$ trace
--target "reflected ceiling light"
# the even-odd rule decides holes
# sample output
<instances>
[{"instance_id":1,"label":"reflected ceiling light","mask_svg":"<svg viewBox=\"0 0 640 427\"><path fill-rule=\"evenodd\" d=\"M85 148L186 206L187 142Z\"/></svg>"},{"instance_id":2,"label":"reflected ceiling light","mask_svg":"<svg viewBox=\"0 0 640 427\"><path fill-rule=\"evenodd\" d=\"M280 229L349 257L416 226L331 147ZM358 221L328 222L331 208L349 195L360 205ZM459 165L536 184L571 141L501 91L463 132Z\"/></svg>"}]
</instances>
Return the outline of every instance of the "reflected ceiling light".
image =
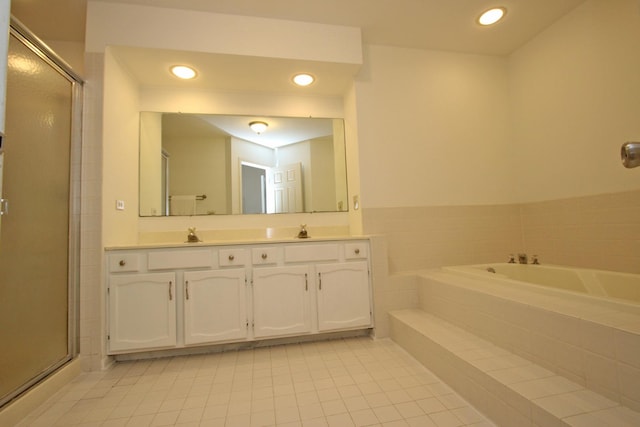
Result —
<instances>
[{"instance_id":1,"label":"reflected ceiling light","mask_svg":"<svg viewBox=\"0 0 640 427\"><path fill-rule=\"evenodd\" d=\"M304 73L299 73L301 74L296 74L293 78L294 83L299 86L307 86L311 84L315 81L315 77L310 74Z\"/></svg>"},{"instance_id":2,"label":"reflected ceiling light","mask_svg":"<svg viewBox=\"0 0 640 427\"><path fill-rule=\"evenodd\" d=\"M249 127L255 132L259 134L263 132L267 129L268 125L266 122L262 121L253 121L249 123Z\"/></svg>"},{"instance_id":3,"label":"reflected ceiling light","mask_svg":"<svg viewBox=\"0 0 640 427\"><path fill-rule=\"evenodd\" d=\"M179 78L187 80L187 79L191 79L195 77L196 75L196 71L192 68L187 66L181 65L178 65L171 67L171 70L172 74Z\"/></svg>"},{"instance_id":4,"label":"reflected ceiling light","mask_svg":"<svg viewBox=\"0 0 640 427\"><path fill-rule=\"evenodd\" d=\"M498 22L505 16L506 12L506 7L496 7L498 8L493 8L486 11L481 14L477 20L480 25L487 26L492 25Z\"/></svg>"}]
</instances>

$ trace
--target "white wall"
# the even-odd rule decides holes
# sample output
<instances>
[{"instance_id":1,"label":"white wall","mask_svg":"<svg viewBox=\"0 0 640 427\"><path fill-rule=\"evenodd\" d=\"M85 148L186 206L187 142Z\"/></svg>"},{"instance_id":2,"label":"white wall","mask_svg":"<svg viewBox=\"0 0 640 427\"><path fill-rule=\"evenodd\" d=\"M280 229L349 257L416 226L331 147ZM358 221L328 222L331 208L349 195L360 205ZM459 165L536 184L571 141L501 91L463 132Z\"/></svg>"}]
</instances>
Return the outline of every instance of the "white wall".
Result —
<instances>
[{"instance_id":1,"label":"white wall","mask_svg":"<svg viewBox=\"0 0 640 427\"><path fill-rule=\"evenodd\" d=\"M137 243L139 144L139 103L137 85L118 63L107 48L104 57L105 61L104 70L103 119L102 138L103 158L102 205L102 232L104 246L131 244ZM116 200L125 201L125 211L115 210Z\"/></svg>"},{"instance_id":2,"label":"white wall","mask_svg":"<svg viewBox=\"0 0 640 427\"><path fill-rule=\"evenodd\" d=\"M414 206L503 204L547 200L626 191L640 188L638 170L626 170L620 164L620 147L625 141L640 141L640 48L640 9L637 0L588 0L507 58L373 46L365 48L365 65L356 82L356 93L363 206L368 208Z\"/></svg>"},{"instance_id":3,"label":"white wall","mask_svg":"<svg viewBox=\"0 0 640 427\"><path fill-rule=\"evenodd\" d=\"M231 212L231 208L228 204L227 189L230 184L227 179L229 175L228 156L227 152L229 148L228 138L218 135L203 136L190 136L186 138L177 136L168 136L163 139L163 146L169 154L169 189L171 195L207 195L206 199L196 201L196 214L226 214Z\"/></svg>"},{"instance_id":4,"label":"white wall","mask_svg":"<svg viewBox=\"0 0 640 427\"><path fill-rule=\"evenodd\" d=\"M366 208L410 206L443 205L495 204L512 202L515 198L512 165L509 160L513 155L509 132L507 59L506 58L376 46L367 46L365 52L365 65L356 82L356 93L362 206Z\"/></svg>"},{"instance_id":5,"label":"white wall","mask_svg":"<svg viewBox=\"0 0 640 427\"><path fill-rule=\"evenodd\" d=\"M140 114L140 135L139 139L140 153L140 164L139 175L140 197L139 204L140 210L140 214L147 216L163 215L162 208L163 199L162 184L162 176L164 172L162 169L162 113L145 112L144 114Z\"/></svg>"},{"instance_id":6,"label":"white wall","mask_svg":"<svg viewBox=\"0 0 640 427\"><path fill-rule=\"evenodd\" d=\"M637 0L588 0L513 54L509 62L510 91L512 99L514 141L517 145L517 178L520 201L527 202L625 191L640 188L640 171L624 169L620 162L620 148L623 142L640 139L640 9Z\"/></svg>"},{"instance_id":7,"label":"white wall","mask_svg":"<svg viewBox=\"0 0 640 427\"><path fill-rule=\"evenodd\" d=\"M102 52L107 46L114 45L170 49L275 58L282 58L340 63L360 64L362 54L360 28L244 16L209 13L196 11L88 1L86 52Z\"/></svg>"},{"instance_id":8,"label":"white wall","mask_svg":"<svg viewBox=\"0 0 640 427\"><path fill-rule=\"evenodd\" d=\"M319 212L339 210L336 198L336 193L334 144L332 137L325 137L315 139L310 141L310 156L311 164L310 177L312 188L312 193L311 210Z\"/></svg>"}]
</instances>

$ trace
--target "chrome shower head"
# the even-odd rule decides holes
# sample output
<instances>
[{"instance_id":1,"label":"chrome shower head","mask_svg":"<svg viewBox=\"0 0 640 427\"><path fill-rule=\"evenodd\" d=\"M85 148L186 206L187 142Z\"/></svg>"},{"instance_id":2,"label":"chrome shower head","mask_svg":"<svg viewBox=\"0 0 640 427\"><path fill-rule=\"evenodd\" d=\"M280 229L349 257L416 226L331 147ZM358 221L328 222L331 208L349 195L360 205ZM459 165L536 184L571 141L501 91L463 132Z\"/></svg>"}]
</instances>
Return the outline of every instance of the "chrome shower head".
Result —
<instances>
[{"instance_id":1,"label":"chrome shower head","mask_svg":"<svg viewBox=\"0 0 640 427\"><path fill-rule=\"evenodd\" d=\"M640 142L628 142L623 144L621 148L621 158L623 166L627 168L632 168L640 166Z\"/></svg>"}]
</instances>

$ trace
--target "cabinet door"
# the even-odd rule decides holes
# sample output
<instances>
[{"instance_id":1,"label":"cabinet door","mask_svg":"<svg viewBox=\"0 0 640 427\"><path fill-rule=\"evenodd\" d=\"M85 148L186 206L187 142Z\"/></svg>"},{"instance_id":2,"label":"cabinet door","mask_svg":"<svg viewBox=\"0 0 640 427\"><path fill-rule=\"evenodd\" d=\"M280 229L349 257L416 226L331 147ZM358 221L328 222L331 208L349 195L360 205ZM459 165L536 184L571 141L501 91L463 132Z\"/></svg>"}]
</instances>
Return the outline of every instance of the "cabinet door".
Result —
<instances>
[{"instance_id":1,"label":"cabinet door","mask_svg":"<svg viewBox=\"0 0 640 427\"><path fill-rule=\"evenodd\" d=\"M135 350L176 346L176 320L175 273L154 273L148 274L112 275L109 280L109 351Z\"/></svg>"},{"instance_id":2,"label":"cabinet door","mask_svg":"<svg viewBox=\"0 0 640 427\"><path fill-rule=\"evenodd\" d=\"M311 329L310 304L310 271L308 266L255 268L253 275L254 337L279 336L308 333Z\"/></svg>"},{"instance_id":3,"label":"cabinet door","mask_svg":"<svg viewBox=\"0 0 640 427\"><path fill-rule=\"evenodd\" d=\"M184 272L184 340L186 345L241 339L247 338L247 322L245 292L245 273L244 269Z\"/></svg>"},{"instance_id":4,"label":"cabinet door","mask_svg":"<svg viewBox=\"0 0 640 427\"><path fill-rule=\"evenodd\" d=\"M335 264L320 264L316 266L317 280L318 327L319 331L325 331L367 326L371 326L371 311L367 262L350 262Z\"/></svg>"}]
</instances>

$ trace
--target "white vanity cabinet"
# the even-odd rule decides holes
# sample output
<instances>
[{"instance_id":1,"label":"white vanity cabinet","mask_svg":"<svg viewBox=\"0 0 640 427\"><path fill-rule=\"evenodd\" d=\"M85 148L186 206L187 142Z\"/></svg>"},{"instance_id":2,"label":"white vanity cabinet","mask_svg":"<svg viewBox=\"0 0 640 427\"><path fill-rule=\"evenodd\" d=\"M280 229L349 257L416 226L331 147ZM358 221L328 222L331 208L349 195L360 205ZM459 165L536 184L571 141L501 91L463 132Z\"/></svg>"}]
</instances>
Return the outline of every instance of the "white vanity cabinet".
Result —
<instances>
[{"instance_id":1,"label":"white vanity cabinet","mask_svg":"<svg viewBox=\"0 0 640 427\"><path fill-rule=\"evenodd\" d=\"M322 264L316 266L318 289L317 287L318 331L328 331L346 329L371 325L371 308L370 301L368 265L366 261Z\"/></svg>"},{"instance_id":2,"label":"white vanity cabinet","mask_svg":"<svg viewBox=\"0 0 640 427\"><path fill-rule=\"evenodd\" d=\"M138 350L156 348L170 348L176 346L176 273L164 273L134 274L113 275L109 280L108 295L109 317L109 345L110 351Z\"/></svg>"},{"instance_id":3,"label":"white vanity cabinet","mask_svg":"<svg viewBox=\"0 0 640 427\"><path fill-rule=\"evenodd\" d=\"M106 249L107 326L108 354L118 354L232 343L342 331L367 329L373 326L369 264L369 243L366 239L316 240L259 243L181 246Z\"/></svg>"},{"instance_id":4,"label":"white vanity cabinet","mask_svg":"<svg viewBox=\"0 0 640 427\"><path fill-rule=\"evenodd\" d=\"M232 269L230 270L194 271L185 271L183 276L184 288L184 344L188 345L247 339L248 327L245 290L246 286L246 274L244 269Z\"/></svg>"},{"instance_id":5,"label":"white vanity cabinet","mask_svg":"<svg viewBox=\"0 0 640 427\"><path fill-rule=\"evenodd\" d=\"M311 299L309 288L309 279L311 275L309 266L296 266L292 267L274 267L254 268L253 273L253 337L260 338L278 336L307 334L311 332L311 315L310 311Z\"/></svg>"}]
</instances>

